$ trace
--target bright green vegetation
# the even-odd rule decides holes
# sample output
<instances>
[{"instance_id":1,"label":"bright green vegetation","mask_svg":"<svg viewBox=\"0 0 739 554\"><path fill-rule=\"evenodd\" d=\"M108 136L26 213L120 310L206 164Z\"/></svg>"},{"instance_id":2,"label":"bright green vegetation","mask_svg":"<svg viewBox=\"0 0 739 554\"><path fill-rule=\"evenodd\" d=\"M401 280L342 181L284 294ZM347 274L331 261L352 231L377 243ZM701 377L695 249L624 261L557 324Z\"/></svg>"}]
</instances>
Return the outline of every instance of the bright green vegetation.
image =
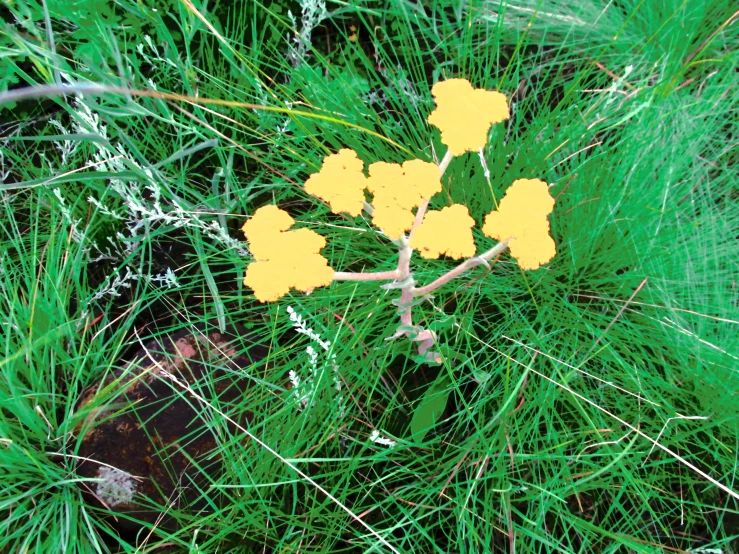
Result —
<instances>
[{"instance_id":1,"label":"bright green vegetation","mask_svg":"<svg viewBox=\"0 0 739 554\"><path fill-rule=\"evenodd\" d=\"M197 402L219 439L219 453L228 468L202 495L226 499L202 514L171 508L180 529L143 531L138 551L247 552L478 552L499 551L538 552L735 552L739 530L739 201L739 21L726 0L672 0L600 2L411 0L330 2L324 18L302 45L291 38L309 26L298 2L116 1L16 0L6 5L0 45L0 84L92 82L293 109L290 113L111 94L23 101L0 107L2 167L0 237L0 522L0 552L136 552L137 544L117 539L99 508L86 501L76 474L80 396L149 338L200 323L245 325L270 351L269 363L243 369L254 388L237 407L254 413L247 430L272 451L229 423L205 385ZM488 274L480 267L415 309L417 323L437 329L448 360L441 366L417 365L409 342L385 342L397 323L392 293L371 284L343 283L262 306L240 284L248 256L238 227L255 208L273 202L328 239L325 254L336 270L390 270L396 263L392 246L365 221L336 217L300 187L326 154L348 146L370 161L442 156L438 135L424 120L433 107L430 85L445 77L466 77L476 86L503 91L513 105L512 119L493 130L485 156L491 174L488 181L475 154L455 159L446 174L444 200L465 203L478 223L515 178L543 178L558 199L550 222L559 253L544 269L523 273L505 254ZM342 390L337 400L332 363L316 343L292 330L289 305L331 346ZM288 387L290 369L304 382L311 374L307 345L318 350L318 367L307 408ZM408 425L435 392L434 429L412 436ZM416 277L424 284L453 266L453 261L417 262ZM96 403L115 403L120 390L100 390ZM370 440L374 431L398 443L391 447ZM495 245L476 230L479 252Z\"/></svg>"}]
</instances>

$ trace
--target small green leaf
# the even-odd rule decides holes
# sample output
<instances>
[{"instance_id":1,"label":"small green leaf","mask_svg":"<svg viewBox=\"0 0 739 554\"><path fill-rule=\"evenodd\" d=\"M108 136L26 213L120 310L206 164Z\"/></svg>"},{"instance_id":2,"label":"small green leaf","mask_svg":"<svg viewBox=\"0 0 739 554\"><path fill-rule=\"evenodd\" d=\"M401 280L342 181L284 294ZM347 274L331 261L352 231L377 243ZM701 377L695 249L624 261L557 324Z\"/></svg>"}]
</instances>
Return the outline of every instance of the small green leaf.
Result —
<instances>
[{"instance_id":1,"label":"small green leaf","mask_svg":"<svg viewBox=\"0 0 739 554\"><path fill-rule=\"evenodd\" d=\"M450 381L449 375L443 369L421 399L413 414L410 424L411 440L417 443L423 441L427 434L433 427L441 416L446 406L448 397L451 391L449 387Z\"/></svg>"},{"instance_id":2,"label":"small green leaf","mask_svg":"<svg viewBox=\"0 0 739 554\"><path fill-rule=\"evenodd\" d=\"M444 316L440 319L435 320L430 323L429 328L431 330L437 332L453 327L456 322L456 317L452 315L450 316Z\"/></svg>"},{"instance_id":3,"label":"small green leaf","mask_svg":"<svg viewBox=\"0 0 739 554\"><path fill-rule=\"evenodd\" d=\"M438 352L428 351L423 355L418 354L411 357L411 360L418 364L426 364L430 366L441 365L442 360L438 359Z\"/></svg>"}]
</instances>

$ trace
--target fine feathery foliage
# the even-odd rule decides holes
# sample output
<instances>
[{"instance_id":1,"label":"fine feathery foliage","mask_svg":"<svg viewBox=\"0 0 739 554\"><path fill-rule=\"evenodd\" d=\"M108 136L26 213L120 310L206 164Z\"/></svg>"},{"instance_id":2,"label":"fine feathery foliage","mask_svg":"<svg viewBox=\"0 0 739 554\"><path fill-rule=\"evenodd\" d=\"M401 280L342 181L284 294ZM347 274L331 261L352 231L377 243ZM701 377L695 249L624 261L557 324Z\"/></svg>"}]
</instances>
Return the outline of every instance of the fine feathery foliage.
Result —
<instances>
[{"instance_id":1,"label":"fine feathery foliage","mask_svg":"<svg viewBox=\"0 0 739 554\"><path fill-rule=\"evenodd\" d=\"M337 2L310 0L265 2L18 0L4 4L0 42L0 233L0 507L2 552L407 552L736 552L739 539L739 347L739 197L738 192L739 16L725 0L583 2L452 0ZM515 249L480 265L470 264L443 287L413 299L414 324L399 330L433 342L440 364L428 365L405 340L385 340L398 331L397 290L346 279L306 294L274 281L283 298L262 304L242 282L249 263L294 263L270 258L273 240L298 249L301 262L344 272L394 272L399 252L350 196L321 201L315 197L324 158L348 151L356 153L354 175L345 184L365 189L364 163L442 162L449 139L428 121L442 84L457 79L504 96L510 112L480 115L482 151L455 151L428 208L435 213L457 204L466 207L477 252L489 251L520 226L521 212L549 225L557 255L537 269L523 269ZM112 495L113 466L92 479L79 475L81 434L98 408L121 414L141 409L123 401L119 371L142 345L180 330L239 329L231 355L262 351L265 357L237 369L225 364L193 385L172 378L172 393L196 408L217 446L189 463L204 473L215 459L223 466L200 483L179 483L199 500L194 508L170 499L137 499L168 515L132 534L119 529L135 517L119 513L117 522L92 494ZM449 258L415 257L413 279L429 285L457 264ZM281 225L254 228L255 244L239 228L270 204L287 214ZM514 182L546 187L556 203L547 219L528 193L508 193ZM218 397L216 376L225 372L244 384L245 393L234 402Z\"/></svg>"}]
</instances>

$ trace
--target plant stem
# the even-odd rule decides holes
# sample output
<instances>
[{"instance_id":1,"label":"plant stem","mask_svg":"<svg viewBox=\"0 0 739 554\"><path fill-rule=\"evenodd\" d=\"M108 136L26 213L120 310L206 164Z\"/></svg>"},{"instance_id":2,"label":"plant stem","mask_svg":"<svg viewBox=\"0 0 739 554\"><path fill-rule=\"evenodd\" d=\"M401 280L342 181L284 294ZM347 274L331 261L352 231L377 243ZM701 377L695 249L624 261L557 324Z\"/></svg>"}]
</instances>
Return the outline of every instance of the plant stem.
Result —
<instances>
[{"instance_id":1,"label":"plant stem","mask_svg":"<svg viewBox=\"0 0 739 554\"><path fill-rule=\"evenodd\" d=\"M488 261L506 250L511 239L509 239L500 243L491 249L479 256L473 257L468 259L455 268L435 280L431 283L423 287L411 289L411 297L421 296L430 293L455 278L459 276L466 271L478 265L488 265Z\"/></svg>"},{"instance_id":2,"label":"plant stem","mask_svg":"<svg viewBox=\"0 0 739 554\"><path fill-rule=\"evenodd\" d=\"M367 273L361 272L335 272L333 278L334 281L366 281L389 280L399 280L399 272L397 269L391 271L371 272Z\"/></svg>"},{"instance_id":3,"label":"plant stem","mask_svg":"<svg viewBox=\"0 0 739 554\"><path fill-rule=\"evenodd\" d=\"M418 208L412 229L418 227L422 222L429 203L429 199L424 199L422 203ZM440 176L444 176L443 175L454 156L451 154L450 150L447 150L439 165L440 172ZM412 235L413 230L409 234Z\"/></svg>"},{"instance_id":4,"label":"plant stem","mask_svg":"<svg viewBox=\"0 0 739 554\"><path fill-rule=\"evenodd\" d=\"M401 275L399 280L407 279L410 275L410 261L414 250L410 246L410 240L413 234L413 230L421 224L429 203L429 199L425 199L418 208L413 226L408 237L400 248L398 270ZM414 285L412 283L401 289L400 306L400 313L401 325L412 326L412 306ZM439 164L440 176L442 176L448 167L453 157L452 152L448 149ZM433 335L428 332L428 336L424 336L422 345L423 352L419 349L419 353L423 353L431 347L434 341ZM410 337L410 332L406 332L406 336Z\"/></svg>"},{"instance_id":5,"label":"plant stem","mask_svg":"<svg viewBox=\"0 0 739 554\"><path fill-rule=\"evenodd\" d=\"M365 272L334 272L333 281L365 281L392 280L398 283L409 280L408 284L402 287L399 302L399 313L402 326L412 327L412 304L414 297L425 293L418 291L434 290L471 267L482 264L487 264L487 254L491 258L498 253L495 248L479 257L471 258L456 268L427 286L420 289L414 288L414 281L409 279L411 275L410 264L413 250L410 246L410 239L415 228L419 226L422 222L429 203L429 199L425 199L418 208L413 225L407 237L403 236L398 240L393 242L398 245L399 255L397 269L390 271L363 273ZM419 342L419 354L426 354L435 342L435 335L430 331L424 330L416 335L412 335L411 331L405 331L396 335L403 334ZM444 174L454 156L448 149L439 164L440 176ZM373 212L373 206L365 201L362 208L371 216ZM506 242L503 247L499 246L501 252L508 246Z\"/></svg>"},{"instance_id":6,"label":"plant stem","mask_svg":"<svg viewBox=\"0 0 739 554\"><path fill-rule=\"evenodd\" d=\"M410 240L403 237L399 251L398 270L399 274L398 281L406 280L410 275L410 262L413 251L409 244ZM413 299L412 293L413 283L401 289L400 308L400 317L402 325L412 325L412 312L410 304Z\"/></svg>"},{"instance_id":7,"label":"plant stem","mask_svg":"<svg viewBox=\"0 0 739 554\"><path fill-rule=\"evenodd\" d=\"M440 163L439 162L439 167L441 175L443 175L448 167L454 156L448 148L445 154Z\"/></svg>"}]
</instances>

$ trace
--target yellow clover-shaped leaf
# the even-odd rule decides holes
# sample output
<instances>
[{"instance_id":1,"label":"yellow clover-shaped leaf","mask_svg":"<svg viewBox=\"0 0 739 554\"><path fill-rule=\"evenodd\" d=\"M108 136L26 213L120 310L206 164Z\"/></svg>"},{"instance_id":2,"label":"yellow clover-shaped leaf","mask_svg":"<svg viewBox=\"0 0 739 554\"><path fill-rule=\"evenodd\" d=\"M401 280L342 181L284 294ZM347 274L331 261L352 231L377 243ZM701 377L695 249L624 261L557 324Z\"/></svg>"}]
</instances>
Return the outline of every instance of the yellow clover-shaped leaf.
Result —
<instances>
[{"instance_id":1,"label":"yellow clover-shaped leaf","mask_svg":"<svg viewBox=\"0 0 739 554\"><path fill-rule=\"evenodd\" d=\"M310 229L287 230L294 222L293 218L275 206L266 206L257 210L252 217L243 227L250 249L256 260L247 266L244 284L252 289L257 299L261 302L274 301L288 293L291 288L305 292L319 286L325 286L331 283L335 271L328 266L328 261L318 253L325 245L325 239Z\"/></svg>"},{"instance_id":2,"label":"yellow clover-shaped leaf","mask_svg":"<svg viewBox=\"0 0 739 554\"><path fill-rule=\"evenodd\" d=\"M476 249L472 232L475 223L466 206L459 204L454 204L437 211L431 211L427 212L421 225L414 229L410 242L410 246L417 250L424 259L435 259L443 255L456 259L473 256Z\"/></svg>"},{"instance_id":3,"label":"yellow clover-shaped leaf","mask_svg":"<svg viewBox=\"0 0 739 554\"><path fill-rule=\"evenodd\" d=\"M555 243L549 234L550 229L547 217L553 209L554 201L545 182L538 179L518 179L512 184L501 201L498 208L487 216L482 230L485 235L501 241L513 239L509 246L511 254L523 270L536 269L553 258L556 253Z\"/></svg>"},{"instance_id":4,"label":"yellow clover-shaped leaf","mask_svg":"<svg viewBox=\"0 0 739 554\"><path fill-rule=\"evenodd\" d=\"M509 119L510 115L506 97L500 92L473 88L469 81L457 78L436 83L431 91L436 101L437 107L428 117L428 122L440 129L442 141L454 156L458 156L467 151L476 151L485 146L490 125Z\"/></svg>"},{"instance_id":5,"label":"yellow clover-shaped leaf","mask_svg":"<svg viewBox=\"0 0 739 554\"><path fill-rule=\"evenodd\" d=\"M332 212L339 214L343 212L356 217L361 213L364 199L364 189L366 185L366 178L363 172L364 164L353 150L347 149L341 149L338 153L329 155L324 158L320 171L311 175L305 182L305 190L310 194L324 200L330 205Z\"/></svg>"}]
</instances>

